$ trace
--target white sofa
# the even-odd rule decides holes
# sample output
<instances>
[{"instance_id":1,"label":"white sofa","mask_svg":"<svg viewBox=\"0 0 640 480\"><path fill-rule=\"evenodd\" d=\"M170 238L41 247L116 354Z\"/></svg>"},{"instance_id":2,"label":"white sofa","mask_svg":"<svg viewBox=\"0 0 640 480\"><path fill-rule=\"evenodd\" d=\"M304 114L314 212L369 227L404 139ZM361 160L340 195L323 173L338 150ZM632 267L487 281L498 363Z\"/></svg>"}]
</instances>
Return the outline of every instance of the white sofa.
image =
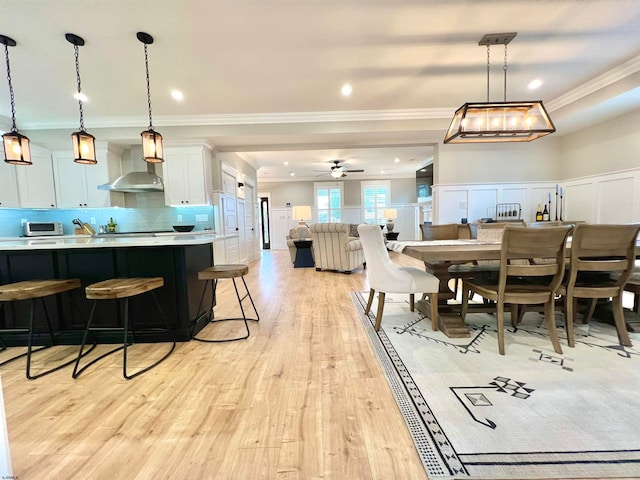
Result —
<instances>
[{"instance_id":1,"label":"white sofa","mask_svg":"<svg viewBox=\"0 0 640 480\"><path fill-rule=\"evenodd\" d=\"M365 265L364 252L359 238L349 236L350 230L350 224L342 223L318 223L310 225L311 236L313 240L313 253L315 262L316 270L334 270L349 273L353 270Z\"/></svg>"},{"instance_id":2,"label":"white sofa","mask_svg":"<svg viewBox=\"0 0 640 480\"><path fill-rule=\"evenodd\" d=\"M295 261L296 253L297 249L295 245L294 240L298 240L299 235L298 228L300 227L295 227L290 229L289 233L286 237L287 246L289 250L291 261L293 264ZM306 232L305 239L310 239L310 232L309 227L306 227Z\"/></svg>"}]
</instances>

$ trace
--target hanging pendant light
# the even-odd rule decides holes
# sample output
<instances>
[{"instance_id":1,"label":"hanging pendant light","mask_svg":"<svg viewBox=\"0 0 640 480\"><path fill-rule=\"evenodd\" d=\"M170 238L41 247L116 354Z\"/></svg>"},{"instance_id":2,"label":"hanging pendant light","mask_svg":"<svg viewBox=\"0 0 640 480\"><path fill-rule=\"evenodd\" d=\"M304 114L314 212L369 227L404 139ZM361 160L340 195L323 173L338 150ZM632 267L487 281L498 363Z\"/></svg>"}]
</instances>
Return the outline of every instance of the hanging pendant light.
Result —
<instances>
[{"instance_id":1,"label":"hanging pendant light","mask_svg":"<svg viewBox=\"0 0 640 480\"><path fill-rule=\"evenodd\" d=\"M96 158L95 137L86 132L84 125L83 110L83 105L82 101L84 97L81 91L81 82L79 68L79 46L83 46L85 42L82 38L74 34L68 33L64 37L74 46L76 74L77 80L77 93L74 98L78 98L80 118L80 130L71 134L74 153L74 162L82 164L97 164Z\"/></svg>"},{"instance_id":2,"label":"hanging pendant light","mask_svg":"<svg viewBox=\"0 0 640 480\"><path fill-rule=\"evenodd\" d=\"M16 165L32 165L30 151L29 139L25 136L19 133L16 126L14 95L11 78L10 65L8 50L9 46L16 46L16 42L11 38L4 35L0 35L0 43L4 44L5 48L6 65L12 116L12 127L11 132L2 134L5 157L5 162Z\"/></svg>"},{"instance_id":3,"label":"hanging pendant light","mask_svg":"<svg viewBox=\"0 0 640 480\"><path fill-rule=\"evenodd\" d=\"M153 130L152 119L152 110L151 103L147 45L153 44L153 37L145 32L137 32L137 39L144 44L147 93L149 116L149 129L141 133L143 148L143 157L146 162L151 163L159 163L164 162L163 153L162 136L157 132Z\"/></svg>"},{"instance_id":4,"label":"hanging pendant light","mask_svg":"<svg viewBox=\"0 0 640 480\"><path fill-rule=\"evenodd\" d=\"M541 101L523 101L507 102L506 97L507 73L507 44L518 34L514 33L487 34L480 40L479 45L487 47L487 102L465 103L455 113L443 143L481 143L504 142L528 142L557 131ZM504 102L489 102L490 45L504 44Z\"/></svg>"}]
</instances>

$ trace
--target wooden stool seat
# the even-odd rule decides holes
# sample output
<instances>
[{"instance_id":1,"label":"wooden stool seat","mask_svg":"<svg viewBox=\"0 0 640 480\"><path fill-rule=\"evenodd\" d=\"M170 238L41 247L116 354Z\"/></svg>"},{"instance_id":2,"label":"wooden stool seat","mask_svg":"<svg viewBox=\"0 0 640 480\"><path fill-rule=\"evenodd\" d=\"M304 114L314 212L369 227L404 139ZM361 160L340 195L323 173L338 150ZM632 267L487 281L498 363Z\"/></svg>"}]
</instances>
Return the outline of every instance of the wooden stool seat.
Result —
<instances>
[{"instance_id":1,"label":"wooden stool seat","mask_svg":"<svg viewBox=\"0 0 640 480\"><path fill-rule=\"evenodd\" d=\"M259 315L256 308L246 283L244 277L249 271L248 265L244 264L223 264L212 266L198 272L198 279L205 281L201 298L197 311L199 315L200 310L206 291L208 282L211 282L212 298L207 311L208 319L208 323L213 323L227 321L243 321L245 326L245 335L231 338L216 339L196 337L194 331L192 334L192 339L200 341L213 343L233 341L245 339L249 337L250 333L248 321L259 321ZM216 293L218 281L224 279L232 279L237 299L242 315L241 317L225 318L215 319L213 310L216 303ZM242 302L248 297L257 318L247 318ZM241 279L246 293L241 298L236 282L236 277ZM201 316L198 316L193 321L195 331L195 325Z\"/></svg>"},{"instance_id":2,"label":"wooden stool seat","mask_svg":"<svg viewBox=\"0 0 640 480\"><path fill-rule=\"evenodd\" d=\"M229 278L235 278L242 277L247 274L249 270L248 265L240 264L228 264L226 265L215 265L199 272L198 277L199 280L211 280Z\"/></svg>"},{"instance_id":3,"label":"wooden stool seat","mask_svg":"<svg viewBox=\"0 0 640 480\"><path fill-rule=\"evenodd\" d=\"M85 291L87 299L114 299L130 297L155 289L162 287L164 284L164 279L161 277L152 277L148 278L119 278L111 279L92 284L86 287Z\"/></svg>"},{"instance_id":4,"label":"wooden stool seat","mask_svg":"<svg viewBox=\"0 0 640 480\"><path fill-rule=\"evenodd\" d=\"M26 300L31 300L28 327L0 328L0 333L27 334L27 351L12 357L0 363L0 367L21 357L26 357L26 379L35 379L56 371L75 362L75 358L34 375L31 374L31 365L32 353L57 345L44 297L60 294L81 287L80 279L48 279L46 280L30 280L0 285L0 302L8 302ZM36 304L39 298L46 321L50 340L50 344L33 349L33 340ZM0 338L0 351L6 350L6 345Z\"/></svg>"},{"instance_id":5,"label":"wooden stool seat","mask_svg":"<svg viewBox=\"0 0 640 480\"><path fill-rule=\"evenodd\" d=\"M129 298L141 294L150 293L163 320L164 328L152 329L161 332L169 332L171 328L153 291L165 285L163 277L134 277L132 278L114 278L91 284L85 288L86 298L94 300L75 364L72 377L76 378L86 369L103 358L119 350L123 350L123 377L128 380L137 376L151 369L163 361L175 350L176 342L174 338L170 350L161 358L150 365L139 370L135 373L129 374L127 370L127 348L135 342L129 340L130 333L135 338L135 329L129 323ZM90 333L106 330L112 332L123 332L123 344L93 359L79 369L80 360L87 353L83 353L87 338ZM122 308L123 327L108 328L100 327L91 327L98 302L103 300L115 300Z\"/></svg>"},{"instance_id":6,"label":"wooden stool seat","mask_svg":"<svg viewBox=\"0 0 640 480\"><path fill-rule=\"evenodd\" d=\"M32 280L13 283L0 286L0 301L8 301L23 300L39 298L60 293L80 287L80 279L53 279L51 280Z\"/></svg>"}]
</instances>

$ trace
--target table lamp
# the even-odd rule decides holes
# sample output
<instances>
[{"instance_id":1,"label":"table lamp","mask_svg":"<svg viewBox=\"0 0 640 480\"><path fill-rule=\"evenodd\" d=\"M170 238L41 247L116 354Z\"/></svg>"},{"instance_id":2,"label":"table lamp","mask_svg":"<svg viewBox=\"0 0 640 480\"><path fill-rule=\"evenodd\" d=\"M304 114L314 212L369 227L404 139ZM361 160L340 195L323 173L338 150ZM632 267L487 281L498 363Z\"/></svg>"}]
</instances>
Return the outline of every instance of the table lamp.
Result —
<instances>
[{"instance_id":1,"label":"table lamp","mask_svg":"<svg viewBox=\"0 0 640 480\"><path fill-rule=\"evenodd\" d=\"M393 220L397 218L397 209L393 208L388 208L390 209L384 209L383 213L383 217L387 218L388 220L386 226L387 228L387 232L392 232L395 225L394 226Z\"/></svg>"},{"instance_id":2,"label":"table lamp","mask_svg":"<svg viewBox=\"0 0 640 480\"><path fill-rule=\"evenodd\" d=\"M306 239L308 230L305 220L311 220L312 217L311 212L311 206L293 206L292 217L299 221L297 229L298 235L298 239L302 240Z\"/></svg>"}]
</instances>

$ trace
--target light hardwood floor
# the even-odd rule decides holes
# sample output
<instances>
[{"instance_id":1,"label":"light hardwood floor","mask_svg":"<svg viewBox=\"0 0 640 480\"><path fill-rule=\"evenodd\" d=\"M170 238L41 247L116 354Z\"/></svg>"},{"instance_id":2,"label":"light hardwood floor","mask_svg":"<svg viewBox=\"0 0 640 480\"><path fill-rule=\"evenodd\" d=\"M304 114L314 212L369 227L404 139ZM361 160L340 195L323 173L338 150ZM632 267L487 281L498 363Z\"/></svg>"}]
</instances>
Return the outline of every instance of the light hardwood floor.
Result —
<instances>
[{"instance_id":1,"label":"light hardwood floor","mask_svg":"<svg viewBox=\"0 0 640 480\"><path fill-rule=\"evenodd\" d=\"M47 479L359 479L427 479L407 429L349 297L350 290L368 290L365 271L357 270L352 275L292 268L288 251L265 252L261 260L251 264L247 280L261 316L260 324L251 324L251 337L246 340L222 344L182 343L162 365L128 382L121 377L121 356L115 353L73 380L69 368L31 382L24 377L24 360L5 366L1 371L14 476L22 480ZM165 343L131 347L130 367L135 367L137 358L143 365L164 352ZM220 282L218 317L238 315L228 309L237 305L230 281ZM55 362L75 354L75 347L57 347L36 355L35 369L44 360ZM392 255L399 264L422 266L406 256ZM230 327L231 322L206 329Z\"/></svg>"}]
</instances>

